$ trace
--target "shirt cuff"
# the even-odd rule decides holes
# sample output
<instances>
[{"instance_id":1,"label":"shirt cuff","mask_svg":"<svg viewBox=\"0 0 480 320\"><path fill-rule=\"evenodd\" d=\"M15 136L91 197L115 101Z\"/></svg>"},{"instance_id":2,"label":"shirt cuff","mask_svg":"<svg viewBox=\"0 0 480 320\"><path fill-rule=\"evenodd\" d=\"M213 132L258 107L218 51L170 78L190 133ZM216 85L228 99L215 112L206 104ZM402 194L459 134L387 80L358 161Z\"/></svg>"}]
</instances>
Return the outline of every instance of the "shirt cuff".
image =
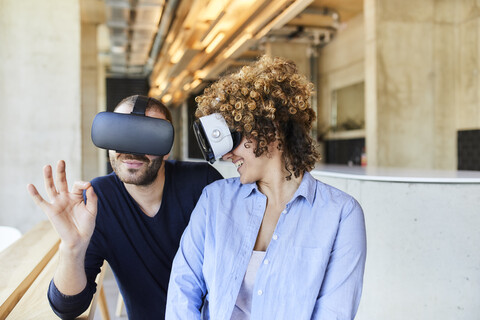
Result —
<instances>
[{"instance_id":1,"label":"shirt cuff","mask_svg":"<svg viewBox=\"0 0 480 320\"><path fill-rule=\"evenodd\" d=\"M95 288L90 288L88 284L83 291L75 295L66 295L60 292L54 283L52 278L48 290L48 299L51 307L55 314L62 319L73 319L83 313L89 306L91 302L93 295L96 290Z\"/></svg>"}]
</instances>

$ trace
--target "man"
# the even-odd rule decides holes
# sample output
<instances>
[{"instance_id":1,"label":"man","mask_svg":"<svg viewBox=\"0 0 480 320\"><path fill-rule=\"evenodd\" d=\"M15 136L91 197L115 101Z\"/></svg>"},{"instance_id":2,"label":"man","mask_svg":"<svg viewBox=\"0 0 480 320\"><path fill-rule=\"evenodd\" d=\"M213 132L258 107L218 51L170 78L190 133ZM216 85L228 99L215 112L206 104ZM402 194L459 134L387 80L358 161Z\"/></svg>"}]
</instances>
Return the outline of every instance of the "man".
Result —
<instances>
[{"instance_id":1,"label":"man","mask_svg":"<svg viewBox=\"0 0 480 320\"><path fill-rule=\"evenodd\" d=\"M181 235L188 223L192 211L204 187L211 182L223 178L214 168L204 163L166 161L168 156L138 155L109 151L110 162L114 172L106 176L96 178L90 182L75 182L72 191L68 191L64 160L57 163L55 183L50 165L44 168L45 187L51 202L44 201L33 184L28 186L28 190L34 201L46 214L61 238L59 264L48 291L48 298L55 313L62 318L74 318L88 308L96 288L95 279L104 260L108 262L115 276L125 303L128 319L164 319L167 289L172 261L177 250ZM145 116L172 121L169 110L157 100L149 98L145 112ZM138 96L131 96L120 102L114 112L131 113Z\"/></svg>"}]
</instances>

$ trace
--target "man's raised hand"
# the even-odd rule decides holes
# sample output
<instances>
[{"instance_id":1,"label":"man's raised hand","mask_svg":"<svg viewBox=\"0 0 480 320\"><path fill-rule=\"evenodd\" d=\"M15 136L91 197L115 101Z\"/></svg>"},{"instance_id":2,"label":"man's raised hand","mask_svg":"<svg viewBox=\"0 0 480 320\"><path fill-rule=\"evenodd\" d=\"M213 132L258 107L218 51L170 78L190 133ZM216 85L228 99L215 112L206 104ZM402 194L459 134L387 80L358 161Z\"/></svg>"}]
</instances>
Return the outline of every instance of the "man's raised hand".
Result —
<instances>
[{"instance_id":1,"label":"man's raised hand","mask_svg":"<svg viewBox=\"0 0 480 320\"><path fill-rule=\"evenodd\" d=\"M95 226L95 219L97 211L97 197L90 183L81 181L75 182L71 192L69 192L66 177L65 162L61 159L57 165L56 176L55 183L53 179L52 169L49 164L43 168L45 188L51 202L46 201L39 193L36 187L32 183L27 186L28 191L34 201L42 210L46 214L62 240L62 244L72 248L82 247L86 250ZM86 190L87 203L84 202L83 195L83 190Z\"/></svg>"}]
</instances>

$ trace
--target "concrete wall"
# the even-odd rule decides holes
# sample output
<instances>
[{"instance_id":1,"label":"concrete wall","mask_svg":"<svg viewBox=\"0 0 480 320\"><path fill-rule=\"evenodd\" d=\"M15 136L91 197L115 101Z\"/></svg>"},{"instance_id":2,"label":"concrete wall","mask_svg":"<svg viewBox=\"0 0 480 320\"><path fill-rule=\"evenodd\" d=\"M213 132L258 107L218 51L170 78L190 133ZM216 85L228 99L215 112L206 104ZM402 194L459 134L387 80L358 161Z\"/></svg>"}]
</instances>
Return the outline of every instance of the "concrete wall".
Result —
<instances>
[{"instance_id":1,"label":"concrete wall","mask_svg":"<svg viewBox=\"0 0 480 320\"><path fill-rule=\"evenodd\" d=\"M367 259L362 300L356 319L361 320L387 319L392 320L434 320L445 319L465 320L478 319L480 312L480 256L478 248L480 241L480 233L477 228L480 223L480 184L443 184L383 182L327 177L317 174L313 174L317 179L334 186L354 196L362 205L365 215L367 234Z\"/></svg>"},{"instance_id":2,"label":"concrete wall","mask_svg":"<svg viewBox=\"0 0 480 320\"><path fill-rule=\"evenodd\" d=\"M39 221L45 219L44 215L34 204L27 193L26 188L27 183L33 183L39 187L44 195L42 167L46 164L55 164L58 159L66 159L69 181L81 176L81 171L80 84L80 13L78 1L50 0L46 1L26 0L0 0L0 94L1 102L0 129L0 175L2 179L2 186L0 190L0 225L10 225L26 231Z\"/></svg>"}]
</instances>

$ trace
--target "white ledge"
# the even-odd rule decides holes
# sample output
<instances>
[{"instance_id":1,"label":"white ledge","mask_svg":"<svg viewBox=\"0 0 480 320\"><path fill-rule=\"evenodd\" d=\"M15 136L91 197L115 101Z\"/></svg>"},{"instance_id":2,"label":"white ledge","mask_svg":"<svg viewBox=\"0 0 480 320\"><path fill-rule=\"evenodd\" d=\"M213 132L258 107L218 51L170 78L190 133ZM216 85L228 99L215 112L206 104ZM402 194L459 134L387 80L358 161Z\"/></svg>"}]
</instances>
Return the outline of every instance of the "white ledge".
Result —
<instances>
[{"instance_id":1,"label":"white ledge","mask_svg":"<svg viewBox=\"0 0 480 320\"><path fill-rule=\"evenodd\" d=\"M311 173L315 176L333 177L338 178L390 182L403 182L426 183L467 183L480 184L480 171L457 171L439 170L417 169L388 168L378 167L367 167L355 166L318 164Z\"/></svg>"}]
</instances>

